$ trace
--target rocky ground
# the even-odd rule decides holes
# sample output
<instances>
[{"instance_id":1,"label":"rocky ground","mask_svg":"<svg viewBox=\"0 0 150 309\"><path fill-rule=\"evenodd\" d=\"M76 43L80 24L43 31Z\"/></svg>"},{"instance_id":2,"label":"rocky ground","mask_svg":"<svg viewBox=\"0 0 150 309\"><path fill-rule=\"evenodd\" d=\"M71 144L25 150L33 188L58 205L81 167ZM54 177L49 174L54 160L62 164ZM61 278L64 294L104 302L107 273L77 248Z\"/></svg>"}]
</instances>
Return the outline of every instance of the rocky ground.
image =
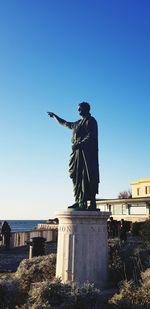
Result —
<instances>
[{"instance_id":1,"label":"rocky ground","mask_svg":"<svg viewBox=\"0 0 150 309\"><path fill-rule=\"evenodd\" d=\"M9 272L15 272L17 269L20 263L23 259L28 259L29 255L29 246L25 245L27 246L12 248L8 250L1 246L0 249L0 273ZM45 246L45 254L56 253L56 243L52 242L47 242Z\"/></svg>"}]
</instances>

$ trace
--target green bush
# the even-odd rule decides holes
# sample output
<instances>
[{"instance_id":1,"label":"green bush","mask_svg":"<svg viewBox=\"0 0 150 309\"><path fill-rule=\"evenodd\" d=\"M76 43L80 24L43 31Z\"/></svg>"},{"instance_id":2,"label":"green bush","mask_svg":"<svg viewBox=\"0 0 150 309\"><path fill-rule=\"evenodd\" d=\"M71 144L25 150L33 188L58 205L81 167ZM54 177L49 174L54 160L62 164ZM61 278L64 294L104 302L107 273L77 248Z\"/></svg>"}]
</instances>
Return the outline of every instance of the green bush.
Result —
<instances>
[{"instance_id":1,"label":"green bush","mask_svg":"<svg viewBox=\"0 0 150 309\"><path fill-rule=\"evenodd\" d=\"M118 283L119 282L125 279L124 269L124 265L123 261L121 257L121 249L119 245L119 244L115 243L117 244L110 245L109 248L109 285L112 286L116 286Z\"/></svg>"},{"instance_id":2,"label":"green bush","mask_svg":"<svg viewBox=\"0 0 150 309\"><path fill-rule=\"evenodd\" d=\"M19 279L22 285L22 289L29 291L31 283L39 282L47 280L53 280L55 276L56 270L56 254L50 254L50 255L35 257L31 259L26 259L21 262L19 266L15 275L15 277Z\"/></svg>"},{"instance_id":3,"label":"green bush","mask_svg":"<svg viewBox=\"0 0 150 309\"><path fill-rule=\"evenodd\" d=\"M133 224L132 222L131 231L134 236L140 236L140 231L144 223L145 222L134 222Z\"/></svg>"},{"instance_id":4,"label":"green bush","mask_svg":"<svg viewBox=\"0 0 150 309\"><path fill-rule=\"evenodd\" d=\"M27 305L22 308L27 309L31 308L34 309L42 309L46 308L47 309L51 308L56 309L54 308L61 309L85 309L100 308L95 306L100 304L100 291L94 287L95 286L86 282L81 288L76 284L63 284L59 279L55 279L53 282L45 281L46 282L37 283L33 285L30 291L28 300L26 304Z\"/></svg>"},{"instance_id":5,"label":"green bush","mask_svg":"<svg viewBox=\"0 0 150 309\"><path fill-rule=\"evenodd\" d=\"M103 300L100 294L100 290L95 288L94 285L87 282L80 287L76 284L63 284L58 278L51 282L47 280L45 281L33 283L32 284L29 291L25 294L21 284L20 279L14 279L0 282L0 309L50 309L85 309L97 309L102 308Z\"/></svg>"},{"instance_id":6,"label":"green bush","mask_svg":"<svg viewBox=\"0 0 150 309\"><path fill-rule=\"evenodd\" d=\"M119 243L115 242L117 243L111 243L109 246L109 286L117 286L120 281L127 279L127 281L132 280L137 283L139 281L140 277L140 273L148 268L150 268L150 249L142 244L136 243L138 242L132 243L128 243L124 246L120 246Z\"/></svg>"},{"instance_id":7,"label":"green bush","mask_svg":"<svg viewBox=\"0 0 150 309\"><path fill-rule=\"evenodd\" d=\"M15 278L11 279L4 280L6 279L0 280L0 308L3 309L14 309L16 305L21 304L25 302L25 293L22 291L19 280Z\"/></svg>"},{"instance_id":8,"label":"green bush","mask_svg":"<svg viewBox=\"0 0 150 309\"><path fill-rule=\"evenodd\" d=\"M63 284L59 279L55 280L56 255L52 254L47 256L37 257L30 260L23 260L20 264L15 274L10 278L4 276L0 281L0 309L94 309L119 308L145 308L142 306L147 306L150 302L150 250L146 248L142 248L137 244L129 244L122 246L114 242L110 244L109 258L109 281L111 281L111 286L117 285L122 280L124 280L119 293L114 295L109 304L108 305L107 300L94 285L87 282L83 286L79 286L76 284ZM149 267L145 272L142 271Z\"/></svg>"},{"instance_id":9,"label":"green bush","mask_svg":"<svg viewBox=\"0 0 150 309\"><path fill-rule=\"evenodd\" d=\"M146 307L150 304L150 268L143 272L141 274L141 279L139 283L139 285L137 285L132 281L124 281L121 286L120 291L120 292L114 295L109 302L111 304L117 305L118 307L126 304L126 307L130 308L132 305L132 308L148 308L150 307Z\"/></svg>"},{"instance_id":10,"label":"green bush","mask_svg":"<svg viewBox=\"0 0 150 309\"><path fill-rule=\"evenodd\" d=\"M33 283L42 281L47 280L51 280L55 277L56 259L56 254L51 254L51 255L36 257L30 260L26 259L21 262L17 270L17 271L11 279L4 275L0 282L0 309L10 309L19 308L24 305L21 304L25 303L28 297L28 293L32 284Z\"/></svg>"},{"instance_id":11,"label":"green bush","mask_svg":"<svg viewBox=\"0 0 150 309\"><path fill-rule=\"evenodd\" d=\"M148 242L150 242L150 220L146 220L143 224L140 229L140 233L139 231L141 237L143 241Z\"/></svg>"},{"instance_id":12,"label":"green bush","mask_svg":"<svg viewBox=\"0 0 150 309\"><path fill-rule=\"evenodd\" d=\"M126 221L125 219L124 223L125 221L125 227L127 232L129 232L131 229L132 225L132 221Z\"/></svg>"},{"instance_id":13,"label":"green bush","mask_svg":"<svg viewBox=\"0 0 150 309\"><path fill-rule=\"evenodd\" d=\"M52 254L51 255L39 257L36 257L30 260L23 260L20 264L14 276L9 280L7 276L0 280L0 309L60 309L98 309L101 305L104 301L101 297L100 290L95 288L94 285L87 282L80 287L76 284L64 284L58 279L54 279L55 275L56 255Z\"/></svg>"}]
</instances>

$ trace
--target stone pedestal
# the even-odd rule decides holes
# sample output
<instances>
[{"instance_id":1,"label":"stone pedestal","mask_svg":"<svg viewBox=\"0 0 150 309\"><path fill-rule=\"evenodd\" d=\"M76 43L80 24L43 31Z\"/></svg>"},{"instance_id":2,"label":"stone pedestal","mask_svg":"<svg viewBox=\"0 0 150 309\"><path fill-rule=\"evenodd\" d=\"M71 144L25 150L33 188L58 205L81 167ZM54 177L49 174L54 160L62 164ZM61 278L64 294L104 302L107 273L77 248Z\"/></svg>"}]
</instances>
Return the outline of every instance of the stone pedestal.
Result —
<instances>
[{"instance_id":1,"label":"stone pedestal","mask_svg":"<svg viewBox=\"0 0 150 309\"><path fill-rule=\"evenodd\" d=\"M93 211L66 211L55 214L59 220L58 233L57 258L56 273L56 277L60 277L62 280L62 282L76 282L80 285L87 281L94 283L96 287L100 287L101 288L106 286L107 279L108 265L108 255L107 232L107 220L110 214L109 212Z\"/></svg>"}]
</instances>

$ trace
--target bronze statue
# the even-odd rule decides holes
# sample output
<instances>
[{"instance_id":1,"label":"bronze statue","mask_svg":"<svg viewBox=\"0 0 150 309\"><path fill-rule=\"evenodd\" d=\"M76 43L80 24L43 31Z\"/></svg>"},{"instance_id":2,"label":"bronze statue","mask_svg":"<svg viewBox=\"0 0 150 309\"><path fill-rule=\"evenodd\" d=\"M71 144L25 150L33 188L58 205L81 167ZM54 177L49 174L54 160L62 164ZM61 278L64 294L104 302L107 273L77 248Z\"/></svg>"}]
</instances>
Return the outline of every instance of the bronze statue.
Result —
<instances>
[{"instance_id":1,"label":"bronze statue","mask_svg":"<svg viewBox=\"0 0 150 309\"><path fill-rule=\"evenodd\" d=\"M52 112L48 112L48 115L58 121L58 123L68 128L73 130L72 145L72 152L70 157L69 168L70 177L72 178L74 190L75 204L67 208L79 209L83 209L96 210L96 193L98 193L99 176L98 153L98 130L97 123L94 117L91 116L90 111L90 106L87 102L83 102L78 105L79 116L80 114L81 119L75 122L69 122L62 119ZM91 201L89 207L87 205L87 201Z\"/></svg>"}]
</instances>

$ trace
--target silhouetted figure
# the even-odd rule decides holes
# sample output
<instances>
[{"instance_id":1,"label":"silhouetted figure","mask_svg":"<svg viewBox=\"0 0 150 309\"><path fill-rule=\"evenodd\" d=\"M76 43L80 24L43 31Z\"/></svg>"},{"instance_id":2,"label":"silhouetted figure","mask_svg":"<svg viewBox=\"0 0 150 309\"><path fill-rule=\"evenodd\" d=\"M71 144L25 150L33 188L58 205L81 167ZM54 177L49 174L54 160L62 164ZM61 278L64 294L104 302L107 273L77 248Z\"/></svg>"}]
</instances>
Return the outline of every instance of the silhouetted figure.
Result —
<instances>
[{"instance_id":1,"label":"silhouetted figure","mask_svg":"<svg viewBox=\"0 0 150 309\"><path fill-rule=\"evenodd\" d=\"M3 244L8 250L10 247L10 241L11 233L11 229L8 223L6 222L8 221L4 221L4 222L2 226L2 231L1 231L3 240Z\"/></svg>"},{"instance_id":2,"label":"silhouetted figure","mask_svg":"<svg viewBox=\"0 0 150 309\"><path fill-rule=\"evenodd\" d=\"M121 219L120 224L120 229L119 227L120 232L119 230L120 238L121 243L124 242L126 243L127 239L127 233L126 224L124 220L125 219Z\"/></svg>"},{"instance_id":3,"label":"silhouetted figure","mask_svg":"<svg viewBox=\"0 0 150 309\"><path fill-rule=\"evenodd\" d=\"M112 216L111 218L110 216L109 227L109 236L110 238L114 238L115 236L115 223Z\"/></svg>"},{"instance_id":4,"label":"silhouetted figure","mask_svg":"<svg viewBox=\"0 0 150 309\"><path fill-rule=\"evenodd\" d=\"M0 245L2 241L2 222L0 220Z\"/></svg>"},{"instance_id":5,"label":"silhouetted figure","mask_svg":"<svg viewBox=\"0 0 150 309\"><path fill-rule=\"evenodd\" d=\"M48 115L58 121L58 123L68 128L73 130L72 145L72 152L70 157L69 170L70 176L73 182L75 200L75 204L74 204L68 208L76 208L87 209L87 201L90 201L90 205L89 209L94 210L96 209L96 202L95 197L98 192L99 177L98 156L98 130L97 123L94 117L91 116L90 111L90 106L87 102L83 102L78 105L79 116L80 114L81 119L75 122L69 122L60 118L52 112L48 112Z\"/></svg>"},{"instance_id":6,"label":"silhouetted figure","mask_svg":"<svg viewBox=\"0 0 150 309\"><path fill-rule=\"evenodd\" d=\"M108 220L107 223L107 228L108 236L110 239L111 234L110 236L110 220Z\"/></svg>"}]
</instances>

